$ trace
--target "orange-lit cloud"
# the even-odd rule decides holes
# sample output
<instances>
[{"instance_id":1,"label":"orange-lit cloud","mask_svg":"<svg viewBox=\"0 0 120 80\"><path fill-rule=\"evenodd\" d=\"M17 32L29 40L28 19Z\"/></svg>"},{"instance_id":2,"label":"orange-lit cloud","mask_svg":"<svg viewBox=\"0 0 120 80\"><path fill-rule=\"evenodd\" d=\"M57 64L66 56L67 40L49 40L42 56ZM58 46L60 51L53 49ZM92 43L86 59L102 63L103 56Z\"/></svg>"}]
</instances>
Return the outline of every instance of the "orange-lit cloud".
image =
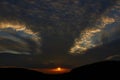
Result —
<instances>
[{"instance_id":1,"label":"orange-lit cloud","mask_svg":"<svg viewBox=\"0 0 120 80\"><path fill-rule=\"evenodd\" d=\"M101 34L103 30L106 26L108 24L114 23L116 21L114 20L116 19L107 17L103 17L101 18L102 22L100 25L96 25L96 26L91 28L87 28L81 32L80 37L76 39L75 38L75 42L73 46L70 50L71 55L73 53L84 54L84 52L91 48L93 48L102 44L101 38L102 40L102 35Z\"/></svg>"},{"instance_id":2,"label":"orange-lit cloud","mask_svg":"<svg viewBox=\"0 0 120 80\"><path fill-rule=\"evenodd\" d=\"M32 52L39 53L40 53L41 38L39 37L39 33L35 32L30 29L28 28L30 27L26 27L26 25L21 23L17 21L1 21L0 24L0 45L1 43L0 48L0 53L5 53L20 54L29 54L33 51L31 50L35 50ZM12 44L12 48L11 46ZM33 47L34 45L34 49Z\"/></svg>"}]
</instances>

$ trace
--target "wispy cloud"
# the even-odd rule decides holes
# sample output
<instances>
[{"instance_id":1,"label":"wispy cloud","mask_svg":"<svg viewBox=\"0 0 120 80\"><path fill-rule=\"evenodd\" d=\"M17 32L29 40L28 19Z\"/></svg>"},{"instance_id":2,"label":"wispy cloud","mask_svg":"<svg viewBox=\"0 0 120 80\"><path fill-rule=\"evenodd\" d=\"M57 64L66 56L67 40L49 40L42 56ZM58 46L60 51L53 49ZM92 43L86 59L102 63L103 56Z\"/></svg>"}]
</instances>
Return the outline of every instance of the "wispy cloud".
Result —
<instances>
[{"instance_id":1,"label":"wispy cloud","mask_svg":"<svg viewBox=\"0 0 120 80\"><path fill-rule=\"evenodd\" d=\"M113 55L108 57L104 60L109 60L117 58L115 59L118 59L118 57L120 61L120 55Z\"/></svg>"},{"instance_id":2,"label":"wispy cloud","mask_svg":"<svg viewBox=\"0 0 120 80\"><path fill-rule=\"evenodd\" d=\"M19 54L32 54L37 53L37 54L41 53L40 51L41 41L41 37L40 39L39 34L33 31L27 27L26 26L25 24L20 23L16 21L2 21L0 24L0 53L4 53Z\"/></svg>"},{"instance_id":3,"label":"wispy cloud","mask_svg":"<svg viewBox=\"0 0 120 80\"><path fill-rule=\"evenodd\" d=\"M119 4L120 4L119 0L113 7L107 9L97 21L96 19L96 23L95 25L90 27L89 25L87 29L86 27L83 31L80 32L80 36L74 40L74 43L72 47L71 47L69 52L71 53L69 54L84 54L85 52L86 51L92 48L99 46L103 44L103 38L108 38L109 38L109 42L110 41L114 40L115 39L111 39L109 37L111 37L111 34L115 33L117 30L117 33L120 29L116 28L118 27L114 25L115 28L110 29L111 28L111 24L116 23L118 23L120 20L120 18L115 16L120 16L118 13L119 13L119 10L118 9L120 8ZM109 27L110 30L106 30L108 31L107 33L105 29L107 28ZM107 15L112 15L111 17ZM107 40L106 42L108 42Z\"/></svg>"},{"instance_id":4,"label":"wispy cloud","mask_svg":"<svg viewBox=\"0 0 120 80\"><path fill-rule=\"evenodd\" d=\"M91 28L87 28L80 33L80 37L76 39L75 40L74 46L70 49L70 53L75 53L82 54L87 50L91 48L95 48L94 47L104 44L102 42L102 34L100 34L104 31L103 30L106 26L107 25L115 22L115 19L113 18L106 17L102 17L101 20L101 24L97 25L96 26Z\"/></svg>"}]
</instances>

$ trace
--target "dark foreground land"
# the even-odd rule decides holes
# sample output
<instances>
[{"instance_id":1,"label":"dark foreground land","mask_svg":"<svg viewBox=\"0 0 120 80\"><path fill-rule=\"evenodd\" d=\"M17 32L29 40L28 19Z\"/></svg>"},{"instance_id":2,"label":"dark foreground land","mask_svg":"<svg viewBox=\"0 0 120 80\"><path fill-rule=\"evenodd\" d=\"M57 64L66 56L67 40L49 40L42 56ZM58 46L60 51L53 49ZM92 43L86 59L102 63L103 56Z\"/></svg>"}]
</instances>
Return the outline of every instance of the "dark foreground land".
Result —
<instances>
[{"instance_id":1,"label":"dark foreground land","mask_svg":"<svg viewBox=\"0 0 120 80\"><path fill-rule=\"evenodd\" d=\"M3 80L3 79L5 80L7 77L7 79L11 79L15 78L16 80L18 79L27 80L25 79L30 80L28 79L37 80L84 80L82 79L87 80L99 80L97 79L103 80L107 79L108 80L110 79L115 80L120 80L120 61L104 61L100 62L84 66L73 69L70 73L63 74L57 75L51 75L45 74L31 70L20 68L1 68L0 71L0 78Z\"/></svg>"}]
</instances>

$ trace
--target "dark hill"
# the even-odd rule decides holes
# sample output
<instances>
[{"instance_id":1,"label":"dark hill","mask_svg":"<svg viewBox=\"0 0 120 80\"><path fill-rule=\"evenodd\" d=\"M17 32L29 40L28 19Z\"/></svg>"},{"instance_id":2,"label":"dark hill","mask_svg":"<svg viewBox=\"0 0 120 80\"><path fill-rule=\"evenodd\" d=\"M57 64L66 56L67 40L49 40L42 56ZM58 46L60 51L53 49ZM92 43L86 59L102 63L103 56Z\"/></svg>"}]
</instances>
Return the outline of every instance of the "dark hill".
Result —
<instances>
[{"instance_id":1,"label":"dark hill","mask_svg":"<svg viewBox=\"0 0 120 80\"><path fill-rule=\"evenodd\" d=\"M120 74L119 75L120 71L120 61L102 61L104 62L93 63L95 64L90 64L85 66L79 67L74 69L69 73L58 75L51 75L45 74L31 70L20 68L1 68L0 71L0 75L1 73L0 77L6 79L4 78L12 79L10 78L21 79L29 79L29 78L33 80L81 80L86 79L84 80L88 79L92 80L92 79L96 80L98 79L105 80L103 79L107 78L107 80L113 78L115 80L120 80L120 76L119 78Z\"/></svg>"},{"instance_id":2,"label":"dark hill","mask_svg":"<svg viewBox=\"0 0 120 80\"><path fill-rule=\"evenodd\" d=\"M117 78L119 78L120 79L119 75L120 77L119 72L120 74L120 61L102 61L104 62L100 62L88 65L76 68L72 70L69 74L70 77L68 78L72 78L76 79L74 78L82 79L86 79L87 78L92 79L96 78L97 79L102 78L100 79L104 80L104 78L114 78L112 77Z\"/></svg>"},{"instance_id":3,"label":"dark hill","mask_svg":"<svg viewBox=\"0 0 120 80\"><path fill-rule=\"evenodd\" d=\"M31 70L26 69L22 68L0 68L0 75L1 73L0 77L4 78L8 78L9 79L13 78L18 79L22 79L20 78L25 79L23 78L29 79L29 78L34 80L35 79L39 78L44 79L46 75L42 74L42 73ZM7 77L5 77L5 76L6 76Z\"/></svg>"}]
</instances>

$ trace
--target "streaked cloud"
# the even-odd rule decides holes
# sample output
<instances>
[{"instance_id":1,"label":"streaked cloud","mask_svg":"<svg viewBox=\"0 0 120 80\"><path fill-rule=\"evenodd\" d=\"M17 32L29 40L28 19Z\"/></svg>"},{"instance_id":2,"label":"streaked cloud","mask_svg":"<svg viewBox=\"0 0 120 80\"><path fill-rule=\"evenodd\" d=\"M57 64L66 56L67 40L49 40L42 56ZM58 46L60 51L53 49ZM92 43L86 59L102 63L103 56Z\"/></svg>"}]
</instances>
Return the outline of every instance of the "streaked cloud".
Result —
<instances>
[{"instance_id":1,"label":"streaked cloud","mask_svg":"<svg viewBox=\"0 0 120 80\"><path fill-rule=\"evenodd\" d=\"M107 25L115 22L116 21L112 18L106 17L102 17L101 20L102 21L100 25L96 25L95 27L87 28L80 33L80 37L76 39L75 40L74 46L70 49L70 53L72 54L73 53L84 54L85 50L86 52L87 50L95 47L103 44L102 41L102 34L100 34L104 31L103 30L106 26Z\"/></svg>"},{"instance_id":2,"label":"streaked cloud","mask_svg":"<svg viewBox=\"0 0 120 80\"><path fill-rule=\"evenodd\" d=\"M26 25L16 21L1 21L0 26L0 53L4 53L19 54L35 54L33 53L37 54L35 53L39 54L40 53L41 39L39 36L39 33L37 33L33 31L27 27L26 26Z\"/></svg>"},{"instance_id":3,"label":"streaked cloud","mask_svg":"<svg viewBox=\"0 0 120 80\"><path fill-rule=\"evenodd\" d=\"M120 55L113 55L108 57L107 56L106 60L111 60L114 59L112 60L116 59L114 60L119 59L120 61Z\"/></svg>"}]
</instances>

